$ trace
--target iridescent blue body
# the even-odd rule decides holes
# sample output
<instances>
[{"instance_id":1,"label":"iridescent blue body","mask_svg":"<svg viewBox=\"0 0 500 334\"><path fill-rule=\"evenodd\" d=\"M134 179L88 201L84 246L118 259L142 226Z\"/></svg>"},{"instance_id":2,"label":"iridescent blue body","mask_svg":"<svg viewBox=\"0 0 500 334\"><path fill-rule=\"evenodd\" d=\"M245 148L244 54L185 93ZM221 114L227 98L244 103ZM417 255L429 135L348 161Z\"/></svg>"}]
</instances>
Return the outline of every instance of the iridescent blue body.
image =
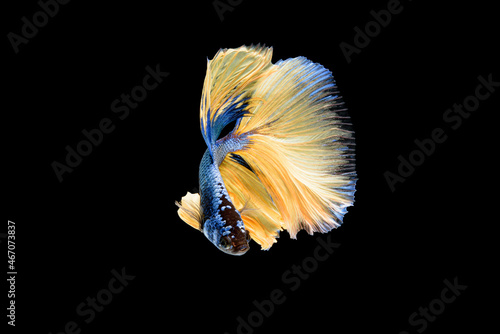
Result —
<instances>
[{"instance_id":1,"label":"iridescent blue body","mask_svg":"<svg viewBox=\"0 0 500 334\"><path fill-rule=\"evenodd\" d=\"M235 207L227 191L219 170L219 166L227 155L232 152L240 150L244 147L247 142L245 138L237 137L230 134L216 142L212 149L212 155L209 149L207 149L201 161L199 171L200 193L204 219L201 228L206 237L217 247L224 252L236 255L243 255L249 248L248 244L249 238L248 230L246 231L239 211Z\"/></svg>"}]
</instances>

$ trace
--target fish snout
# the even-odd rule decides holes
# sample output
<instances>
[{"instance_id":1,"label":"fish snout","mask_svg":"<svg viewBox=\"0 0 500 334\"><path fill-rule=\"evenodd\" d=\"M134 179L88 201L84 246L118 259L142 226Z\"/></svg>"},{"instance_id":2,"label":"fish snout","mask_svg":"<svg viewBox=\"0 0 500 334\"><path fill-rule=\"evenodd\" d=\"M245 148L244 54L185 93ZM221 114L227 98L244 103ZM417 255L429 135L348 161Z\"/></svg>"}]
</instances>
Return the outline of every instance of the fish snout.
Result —
<instances>
[{"instance_id":1,"label":"fish snout","mask_svg":"<svg viewBox=\"0 0 500 334\"><path fill-rule=\"evenodd\" d=\"M248 244L242 244L235 247L233 247L232 252L233 255L242 255L246 253L250 248Z\"/></svg>"}]
</instances>

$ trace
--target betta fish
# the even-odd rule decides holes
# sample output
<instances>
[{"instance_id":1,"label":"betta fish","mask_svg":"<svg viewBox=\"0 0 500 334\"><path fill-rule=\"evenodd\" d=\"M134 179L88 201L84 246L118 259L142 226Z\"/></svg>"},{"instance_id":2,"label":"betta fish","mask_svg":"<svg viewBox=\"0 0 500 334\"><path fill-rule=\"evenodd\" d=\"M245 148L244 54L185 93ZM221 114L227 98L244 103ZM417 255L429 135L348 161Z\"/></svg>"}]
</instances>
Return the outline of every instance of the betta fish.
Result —
<instances>
[{"instance_id":1,"label":"betta fish","mask_svg":"<svg viewBox=\"0 0 500 334\"><path fill-rule=\"evenodd\" d=\"M354 157L354 134L332 74L327 68L304 57L291 58L271 63L272 48L259 45L232 49L220 49L212 60L208 60L200 107L200 122L201 132L207 147L199 167L199 193L187 193L176 205L181 219L204 234L219 250L232 255L241 255L248 251L251 239L267 251L277 240L280 231L287 230L293 240L298 232L304 230L311 234L315 232L325 233L341 225L348 207L353 205L357 178ZM229 133L219 139L224 130Z\"/></svg>"}]
</instances>

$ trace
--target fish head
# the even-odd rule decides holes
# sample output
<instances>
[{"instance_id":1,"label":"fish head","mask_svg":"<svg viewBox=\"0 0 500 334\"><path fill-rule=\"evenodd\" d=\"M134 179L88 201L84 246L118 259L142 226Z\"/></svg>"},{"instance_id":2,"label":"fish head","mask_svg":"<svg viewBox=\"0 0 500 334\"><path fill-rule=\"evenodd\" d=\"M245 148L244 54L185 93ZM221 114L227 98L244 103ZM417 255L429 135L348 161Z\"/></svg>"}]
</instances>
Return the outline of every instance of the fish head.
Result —
<instances>
[{"instance_id":1,"label":"fish head","mask_svg":"<svg viewBox=\"0 0 500 334\"><path fill-rule=\"evenodd\" d=\"M224 220L220 215L217 215L204 220L202 231L205 236L220 250L227 254L239 256L245 254L249 249L250 234L248 230L245 229L243 222L239 216L239 220L231 221Z\"/></svg>"}]
</instances>

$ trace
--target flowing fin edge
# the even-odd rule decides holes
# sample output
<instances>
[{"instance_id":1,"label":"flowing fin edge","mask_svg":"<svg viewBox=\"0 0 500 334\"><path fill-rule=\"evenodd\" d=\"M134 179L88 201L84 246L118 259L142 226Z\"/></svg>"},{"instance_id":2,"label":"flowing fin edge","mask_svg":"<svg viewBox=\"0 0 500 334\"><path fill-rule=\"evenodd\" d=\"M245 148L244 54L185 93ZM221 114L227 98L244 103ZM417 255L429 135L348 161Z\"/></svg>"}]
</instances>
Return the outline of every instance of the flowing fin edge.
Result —
<instances>
[{"instance_id":1,"label":"flowing fin edge","mask_svg":"<svg viewBox=\"0 0 500 334\"><path fill-rule=\"evenodd\" d=\"M177 212L180 218L186 223L190 226L198 230L202 229L201 228L201 224L203 220L203 211L200 202L200 196L198 193L194 193L187 192L187 194L181 198L181 202L175 201L175 205L179 208Z\"/></svg>"}]
</instances>

